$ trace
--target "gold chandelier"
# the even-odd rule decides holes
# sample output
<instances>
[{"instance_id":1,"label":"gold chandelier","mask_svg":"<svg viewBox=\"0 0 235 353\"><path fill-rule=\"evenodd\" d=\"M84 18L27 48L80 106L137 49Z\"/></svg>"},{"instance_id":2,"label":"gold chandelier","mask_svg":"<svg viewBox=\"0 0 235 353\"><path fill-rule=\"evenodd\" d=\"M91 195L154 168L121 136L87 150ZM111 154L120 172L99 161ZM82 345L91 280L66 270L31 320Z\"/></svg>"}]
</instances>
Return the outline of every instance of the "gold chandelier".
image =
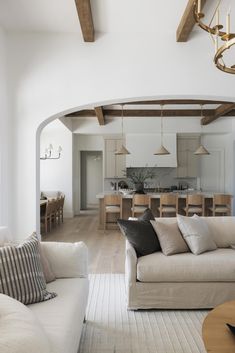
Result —
<instances>
[{"instance_id":1,"label":"gold chandelier","mask_svg":"<svg viewBox=\"0 0 235 353\"><path fill-rule=\"evenodd\" d=\"M225 27L220 23L220 6L221 0L219 0L217 7L216 7L209 25L202 22L202 20L205 16L201 9L201 0L195 0L194 7L194 17L200 28L209 33L212 39L215 46L215 51L214 62L217 68L222 71L231 74L235 74L235 64L230 66L226 64L223 58L224 54L233 46L235 45L235 33L231 33L230 28L230 9L228 12L226 19L226 32L221 30ZM220 41L224 42L224 43L220 45ZM215 22L214 27L211 23Z\"/></svg>"}]
</instances>

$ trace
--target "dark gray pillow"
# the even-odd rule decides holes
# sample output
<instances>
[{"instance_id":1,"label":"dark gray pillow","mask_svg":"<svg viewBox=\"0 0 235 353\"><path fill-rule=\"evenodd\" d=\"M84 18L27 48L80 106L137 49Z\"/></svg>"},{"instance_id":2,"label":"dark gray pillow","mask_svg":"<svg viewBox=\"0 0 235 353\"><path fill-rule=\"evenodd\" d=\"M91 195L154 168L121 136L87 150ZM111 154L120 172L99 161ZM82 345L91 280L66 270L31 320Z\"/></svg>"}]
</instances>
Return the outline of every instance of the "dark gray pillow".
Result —
<instances>
[{"instance_id":1,"label":"dark gray pillow","mask_svg":"<svg viewBox=\"0 0 235 353\"><path fill-rule=\"evenodd\" d=\"M154 216L150 208L148 208L144 211L143 215L141 215L138 219L138 220L147 221L155 220Z\"/></svg>"},{"instance_id":2,"label":"dark gray pillow","mask_svg":"<svg viewBox=\"0 0 235 353\"><path fill-rule=\"evenodd\" d=\"M123 235L127 238L130 243L134 248L138 257L150 254L161 250L159 242L155 232L150 222L151 221L135 220L118 220L118 224Z\"/></svg>"}]
</instances>

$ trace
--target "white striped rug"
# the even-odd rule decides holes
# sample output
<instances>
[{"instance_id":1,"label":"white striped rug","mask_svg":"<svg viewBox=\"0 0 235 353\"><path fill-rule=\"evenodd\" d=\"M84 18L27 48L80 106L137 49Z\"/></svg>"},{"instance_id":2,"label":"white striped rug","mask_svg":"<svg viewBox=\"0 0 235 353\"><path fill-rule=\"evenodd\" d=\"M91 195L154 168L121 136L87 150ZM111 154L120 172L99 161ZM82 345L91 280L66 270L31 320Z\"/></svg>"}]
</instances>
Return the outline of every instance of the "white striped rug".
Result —
<instances>
[{"instance_id":1,"label":"white striped rug","mask_svg":"<svg viewBox=\"0 0 235 353\"><path fill-rule=\"evenodd\" d=\"M205 353L204 347L201 337L201 329L203 320L208 312L204 310L175 310L127 311L125 300L125 286L123 274L95 274L90 276L90 292L87 313L87 320L83 330L80 346L79 353Z\"/></svg>"}]
</instances>

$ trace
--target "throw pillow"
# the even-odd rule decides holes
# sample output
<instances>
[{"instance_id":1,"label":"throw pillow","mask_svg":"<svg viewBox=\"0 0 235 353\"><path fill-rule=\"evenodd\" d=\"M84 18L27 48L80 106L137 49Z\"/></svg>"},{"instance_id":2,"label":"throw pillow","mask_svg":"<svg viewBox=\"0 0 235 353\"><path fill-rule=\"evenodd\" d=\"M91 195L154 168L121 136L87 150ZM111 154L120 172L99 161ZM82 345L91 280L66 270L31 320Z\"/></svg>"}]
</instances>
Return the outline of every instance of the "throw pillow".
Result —
<instances>
[{"instance_id":1,"label":"throw pillow","mask_svg":"<svg viewBox=\"0 0 235 353\"><path fill-rule=\"evenodd\" d=\"M144 212L138 219L138 220L147 221L155 220L154 216L150 208L147 208Z\"/></svg>"},{"instance_id":2,"label":"throw pillow","mask_svg":"<svg viewBox=\"0 0 235 353\"><path fill-rule=\"evenodd\" d=\"M164 223L160 221L150 221L157 235L163 254L167 256L170 255L182 253L187 252L189 252L189 249L179 230L177 222L169 224Z\"/></svg>"},{"instance_id":3,"label":"throw pillow","mask_svg":"<svg viewBox=\"0 0 235 353\"><path fill-rule=\"evenodd\" d=\"M129 220L118 220L118 224L123 235L127 238L130 243L134 248L138 257L150 254L161 250L160 245L158 239L154 230L150 222L149 221Z\"/></svg>"},{"instance_id":4,"label":"throw pillow","mask_svg":"<svg viewBox=\"0 0 235 353\"><path fill-rule=\"evenodd\" d=\"M190 249L193 254L198 255L204 252L208 251L215 250L217 247L210 233L210 231L206 223L202 218L195 215L193 217L189 217L177 215L177 220L179 228L184 238Z\"/></svg>"},{"instance_id":5,"label":"throw pillow","mask_svg":"<svg viewBox=\"0 0 235 353\"><path fill-rule=\"evenodd\" d=\"M50 342L43 328L31 310L21 303L6 295L0 294L0 333L0 353L52 353Z\"/></svg>"},{"instance_id":6,"label":"throw pillow","mask_svg":"<svg viewBox=\"0 0 235 353\"><path fill-rule=\"evenodd\" d=\"M21 244L17 246L11 245L0 248L0 293L5 294L25 304L30 304L47 300L54 298L57 294L46 291L46 284L41 263L39 246L40 246L37 236L33 234Z\"/></svg>"},{"instance_id":7,"label":"throw pillow","mask_svg":"<svg viewBox=\"0 0 235 353\"><path fill-rule=\"evenodd\" d=\"M43 249L43 248L39 242L39 246L40 254L42 268L46 283L49 283L57 279L51 268L51 266Z\"/></svg>"}]
</instances>

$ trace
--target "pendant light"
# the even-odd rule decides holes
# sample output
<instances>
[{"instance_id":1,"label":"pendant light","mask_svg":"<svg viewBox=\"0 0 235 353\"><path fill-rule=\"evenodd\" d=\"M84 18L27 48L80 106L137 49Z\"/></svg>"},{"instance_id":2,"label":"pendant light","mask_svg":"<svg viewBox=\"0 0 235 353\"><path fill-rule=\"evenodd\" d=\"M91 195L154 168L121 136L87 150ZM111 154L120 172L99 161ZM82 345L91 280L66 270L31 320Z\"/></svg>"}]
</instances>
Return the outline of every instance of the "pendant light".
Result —
<instances>
[{"instance_id":1,"label":"pendant light","mask_svg":"<svg viewBox=\"0 0 235 353\"><path fill-rule=\"evenodd\" d=\"M206 155L210 155L209 151L201 144L203 143L200 143L200 145L194 153L194 155L200 155L198 156ZM201 120L203 117L203 105L201 105ZM200 140L201 142L202 130L202 124L200 125L201 127L201 133Z\"/></svg>"},{"instance_id":2,"label":"pendant light","mask_svg":"<svg viewBox=\"0 0 235 353\"><path fill-rule=\"evenodd\" d=\"M115 154L116 155L129 155L130 153L126 148L124 145L124 139L123 124L124 113L123 109L124 105L123 104L121 105L122 109L122 115L121 119L122 123L122 144L121 148L116 151Z\"/></svg>"},{"instance_id":3,"label":"pendant light","mask_svg":"<svg viewBox=\"0 0 235 353\"><path fill-rule=\"evenodd\" d=\"M161 105L161 145L159 149L153 154L156 155L168 155L171 153L164 147L163 142L163 105Z\"/></svg>"}]
</instances>

